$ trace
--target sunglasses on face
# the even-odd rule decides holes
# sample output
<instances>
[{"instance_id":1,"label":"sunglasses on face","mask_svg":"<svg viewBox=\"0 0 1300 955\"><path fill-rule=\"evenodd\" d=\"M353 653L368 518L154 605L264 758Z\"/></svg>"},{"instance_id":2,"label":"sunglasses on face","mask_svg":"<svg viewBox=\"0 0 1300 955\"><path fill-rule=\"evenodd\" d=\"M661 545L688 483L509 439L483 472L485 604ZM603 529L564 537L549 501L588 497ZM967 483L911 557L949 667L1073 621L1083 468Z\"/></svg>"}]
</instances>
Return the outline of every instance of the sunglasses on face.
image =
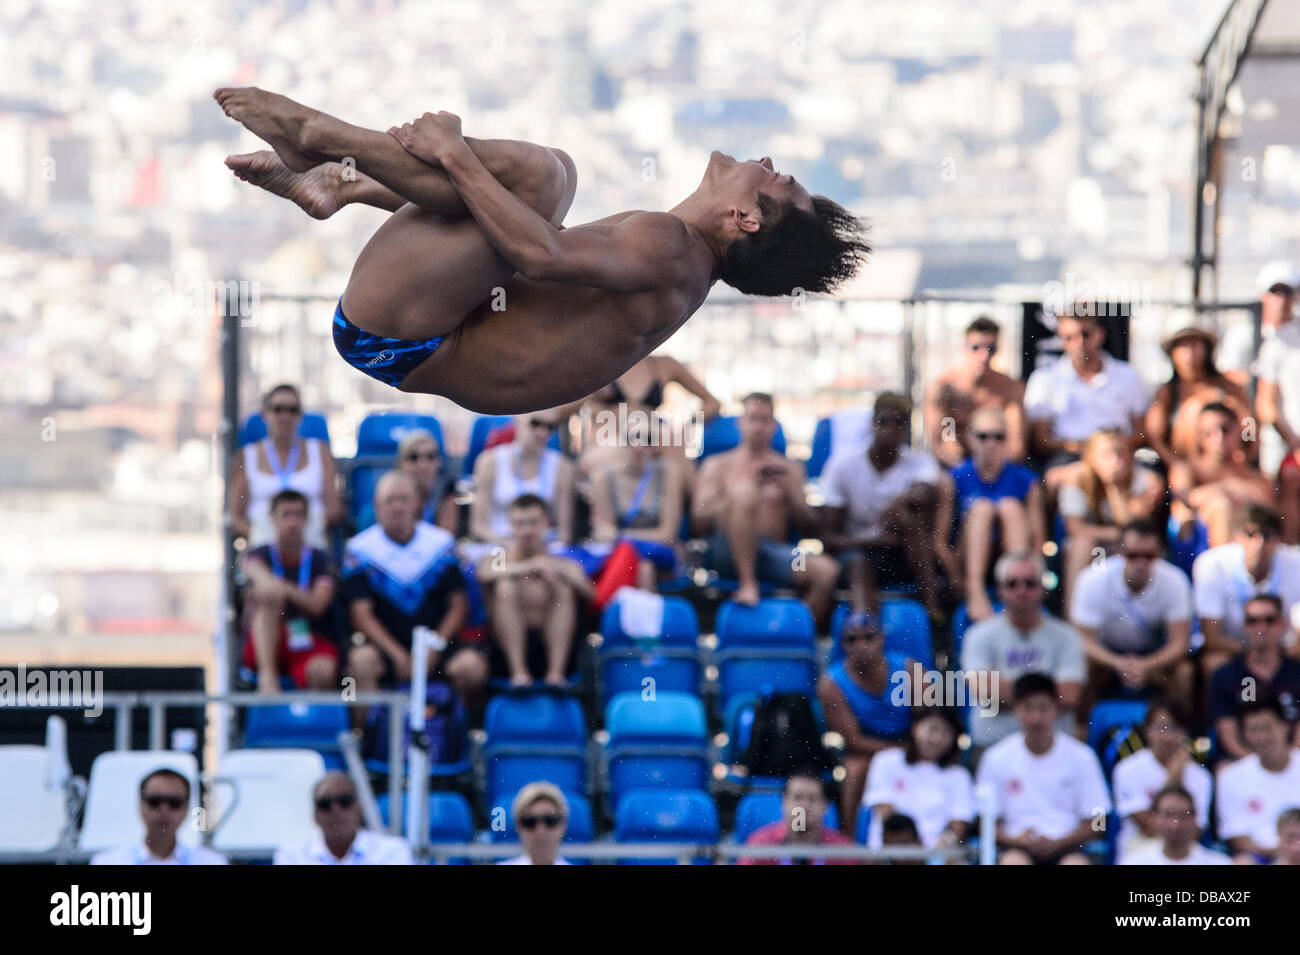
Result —
<instances>
[{"instance_id":1,"label":"sunglasses on face","mask_svg":"<svg viewBox=\"0 0 1300 955\"><path fill-rule=\"evenodd\" d=\"M1005 432L990 432L974 431L971 436L976 440L981 442L992 441L1000 443L1005 441L1007 436Z\"/></svg>"},{"instance_id":2,"label":"sunglasses on face","mask_svg":"<svg viewBox=\"0 0 1300 955\"><path fill-rule=\"evenodd\" d=\"M972 352L986 351L991 355L996 353L998 349L997 344L979 343L967 343L968 350Z\"/></svg>"},{"instance_id":3,"label":"sunglasses on face","mask_svg":"<svg viewBox=\"0 0 1300 955\"><path fill-rule=\"evenodd\" d=\"M1035 577L1018 577L1008 579L1002 582L1002 586L1009 590L1022 589L1035 589L1041 586L1041 581Z\"/></svg>"},{"instance_id":4,"label":"sunglasses on face","mask_svg":"<svg viewBox=\"0 0 1300 955\"><path fill-rule=\"evenodd\" d=\"M549 829L557 828L561 824L562 820L561 816L557 814L546 814L542 815L533 815L520 817L519 825L523 830L531 831L536 828L539 824L544 826Z\"/></svg>"},{"instance_id":5,"label":"sunglasses on face","mask_svg":"<svg viewBox=\"0 0 1300 955\"><path fill-rule=\"evenodd\" d=\"M530 426L537 428L542 428L548 431L552 431L556 429L557 425L553 422L544 419L536 418L529 419Z\"/></svg>"},{"instance_id":6,"label":"sunglasses on face","mask_svg":"<svg viewBox=\"0 0 1300 955\"><path fill-rule=\"evenodd\" d=\"M859 641L865 642L880 638L883 634L878 630L866 630L862 631L844 633L841 638L841 642L845 644L855 643Z\"/></svg>"},{"instance_id":7,"label":"sunglasses on face","mask_svg":"<svg viewBox=\"0 0 1300 955\"><path fill-rule=\"evenodd\" d=\"M1276 623L1280 618L1275 614L1270 614L1261 615L1245 615L1244 620L1245 624L1252 626L1267 626Z\"/></svg>"},{"instance_id":8,"label":"sunglasses on face","mask_svg":"<svg viewBox=\"0 0 1300 955\"><path fill-rule=\"evenodd\" d=\"M173 810L177 810L183 808L185 804L184 797L172 795L150 794L142 797L142 801L152 809L157 809L164 805Z\"/></svg>"},{"instance_id":9,"label":"sunglasses on face","mask_svg":"<svg viewBox=\"0 0 1300 955\"><path fill-rule=\"evenodd\" d=\"M1154 551L1126 551L1125 556L1129 560L1152 561L1158 560L1159 554Z\"/></svg>"},{"instance_id":10,"label":"sunglasses on face","mask_svg":"<svg viewBox=\"0 0 1300 955\"><path fill-rule=\"evenodd\" d=\"M433 452L410 452L404 455L404 460L410 462L425 460L426 461L435 461L440 460L440 454Z\"/></svg>"},{"instance_id":11,"label":"sunglasses on face","mask_svg":"<svg viewBox=\"0 0 1300 955\"><path fill-rule=\"evenodd\" d=\"M907 427L907 421L901 417L888 416L890 417L878 417L873 420L876 427L886 427L903 428Z\"/></svg>"},{"instance_id":12,"label":"sunglasses on face","mask_svg":"<svg viewBox=\"0 0 1300 955\"><path fill-rule=\"evenodd\" d=\"M317 810L322 811L329 811L333 805L337 805L340 809L346 809L352 807L356 802L356 796L349 793L344 793L333 796L327 796L317 797L314 802Z\"/></svg>"},{"instance_id":13,"label":"sunglasses on face","mask_svg":"<svg viewBox=\"0 0 1300 955\"><path fill-rule=\"evenodd\" d=\"M273 414L287 414L296 415L301 412L301 406L295 404L291 405L271 405L268 410Z\"/></svg>"}]
</instances>

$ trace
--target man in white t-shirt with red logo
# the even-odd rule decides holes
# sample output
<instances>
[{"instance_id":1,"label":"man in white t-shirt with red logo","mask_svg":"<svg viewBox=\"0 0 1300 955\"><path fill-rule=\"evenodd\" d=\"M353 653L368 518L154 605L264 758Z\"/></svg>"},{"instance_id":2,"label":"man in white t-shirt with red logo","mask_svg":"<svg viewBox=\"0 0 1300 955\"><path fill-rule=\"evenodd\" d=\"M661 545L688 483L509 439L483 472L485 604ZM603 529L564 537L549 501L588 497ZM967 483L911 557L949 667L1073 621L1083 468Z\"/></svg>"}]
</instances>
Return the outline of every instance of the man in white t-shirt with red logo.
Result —
<instances>
[{"instance_id":1,"label":"man in white t-shirt with red logo","mask_svg":"<svg viewBox=\"0 0 1300 955\"><path fill-rule=\"evenodd\" d=\"M1151 808L1159 841L1131 854L1119 863L1125 865L1231 865L1232 861L1227 855L1210 850L1198 844L1200 833L1196 807L1192 795L1180 785L1171 783L1159 790L1152 799Z\"/></svg>"},{"instance_id":2,"label":"man in white t-shirt with red logo","mask_svg":"<svg viewBox=\"0 0 1300 955\"><path fill-rule=\"evenodd\" d=\"M998 821L999 864L1089 864L1082 847L1103 833L1111 801L1100 762L1090 747L1056 728L1059 713L1058 692L1055 681L1045 673L1029 672L1016 679L1013 708L1021 731L1001 740L984 754L977 772L977 788L987 785L993 787Z\"/></svg>"},{"instance_id":3,"label":"man in white t-shirt with red logo","mask_svg":"<svg viewBox=\"0 0 1300 955\"><path fill-rule=\"evenodd\" d=\"M1239 861L1268 862L1276 855L1278 843L1277 820L1284 810L1300 806L1300 750L1290 747L1289 730L1281 704L1273 697L1244 703L1238 711L1242 737L1251 754L1233 762L1219 771L1217 809L1219 834Z\"/></svg>"}]
</instances>

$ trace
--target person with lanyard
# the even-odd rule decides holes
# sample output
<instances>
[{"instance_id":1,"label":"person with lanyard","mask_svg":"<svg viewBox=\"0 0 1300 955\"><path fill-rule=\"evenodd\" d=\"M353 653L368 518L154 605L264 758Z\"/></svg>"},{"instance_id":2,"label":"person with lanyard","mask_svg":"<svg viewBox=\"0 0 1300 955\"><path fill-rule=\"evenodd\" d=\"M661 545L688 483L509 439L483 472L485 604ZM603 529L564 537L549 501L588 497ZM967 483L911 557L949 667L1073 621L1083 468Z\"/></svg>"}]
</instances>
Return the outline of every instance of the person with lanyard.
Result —
<instances>
[{"instance_id":1,"label":"person with lanyard","mask_svg":"<svg viewBox=\"0 0 1300 955\"><path fill-rule=\"evenodd\" d=\"M847 615L840 638L845 657L830 665L818 685L817 692L829 728L844 739L843 765L846 771L840 794L841 820L854 819L863 795L872 758L882 750L903 744L910 730L911 719L908 680L914 676L915 663L900 651L886 649L883 630L877 617L867 612L858 611Z\"/></svg>"},{"instance_id":2,"label":"person with lanyard","mask_svg":"<svg viewBox=\"0 0 1300 955\"><path fill-rule=\"evenodd\" d=\"M106 850L93 856L90 865L227 865L225 857L200 845L183 846L177 838L182 826L186 825L191 804L191 783L185 776L171 769L162 768L149 773L140 783L139 811L145 830L142 842Z\"/></svg>"},{"instance_id":3,"label":"person with lanyard","mask_svg":"<svg viewBox=\"0 0 1300 955\"><path fill-rule=\"evenodd\" d=\"M410 473L416 482L421 501L420 520L438 526L453 534L457 532L458 512L454 494L450 493L451 483L446 475L441 447L435 435L427 429L415 428L405 433L399 442L393 469ZM356 522L358 532L372 526L376 519L373 502L369 501L362 506Z\"/></svg>"},{"instance_id":4,"label":"person with lanyard","mask_svg":"<svg viewBox=\"0 0 1300 955\"><path fill-rule=\"evenodd\" d=\"M311 521L306 530L306 541L314 547L327 547L327 530L339 522L342 515L341 501L337 488L337 469L326 442L301 436L302 404L296 387L281 383L264 397L262 411L267 430L267 438L244 445L243 454L236 458L229 481L229 504L235 536L245 538L249 547L258 547L271 541L275 535L270 516L270 501L279 491L291 489L303 494L310 502Z\"/></svg>"},{"instance_id":5,"label":"person with lanyard","mask_svg":"<svg viewBox=\"0 0 1300 955\"><path fill-rule=\"evenodd\" d=\"M324 690L339 688L339 648L333 636L329 612L335 598L338 572L328 554L304 544L304 529L311 509L307 497L291 489L277 493L270 508L276 539L245 554L241 567L249 583L244 600L246 631L243 658L243 667L256 672L258 691L271 694L281 690L281 674L287 676L294 687Z\"/></svg>"},{"instance_id":6,"label":"person with lanyard","mask_svg":"<svg viewBox=\"0 0 1300 955\"><path fill-rule=\"evenodd\" d=\"M1162 536L1153 524L1138 519L1127 524L1121 534L1121 553L1082 571L1073 589L1069 618L1083 637L1083 649L1089 663L1086 696L1079 712L1088 713L1094 699L1118 696L1140 696L1161 690L1178 699L1191 699L1193 672L1187 654L1190 633L1191 588L1183 572L1161 558Z\"/></svg>"},{"instance_id":7,"label":"person with lanyard","mask_svg":"<svg viewBox=\"0 0 1300 955\"><path fill-rule=\"evenodd\" d=\"M832 827L823 824L828 804L824 783L818 771L801 769L794 772L786 780L782 803L782 818L755 830L745 841L746 846L819 846L852 845L850 839ZM843 858L830 860L807 856L765 857L743 857L738 860L739 865L859 865L858 860Z\"/></svg>"},{"instance_id":8,"label":"person with lanyard","mask_svg":"<svg viewBox=\"0 0 1300 955\"><path fill-rule=\"evenodd\" d=\"M516 418L514 440L479 455L474 468L474 498L470 510L470 530L472 538L500 547L510 546L511 530L508 510L512 502L524 494L532 494L544 500L554 517L553 537L559 546L570 543L573 523L574 465L560 452L546 446L557 426L555 414L548 412L535 412ZM487 550L466 551L475 561Z\"/></svg>"},{"instance_id":9,"label":"person with lanyard","mask_svg":"<svg viewBox=\"0 0 1300 955\"><path fill-rule=\"evenodd\" d=\"M606 464L592 490L593 538L594 542L628 542L635 551L637 560L636 585L645 590L656 590L658 571L671 572L679 563L678 543L683 507L683 497L680 473L676 469L666 466L647 442L638 442L619 449L619 454Z\"/></svg>"},{"instance_id":10,"label":"person with lanyard","mask_svg":"<svg viewBox=\"0 0 1300 955\"><path fill-rule=\"evenodd\" d=\"M1242 650L1245 641L1244 612L1246 599L1262 592L1280 597L1288 624L1283 639L1284 652L1293 656L1300 652L1296 639L1296 616L1300 601L1300 549L1281 545L1282 527L1277 511L1254 504L1238 515L1233 539L1230 543L1209 549L1196 558L1192 570L1195 607L1204 639L1200 662L1207 677Z\"/></svg>"}]
</instances>

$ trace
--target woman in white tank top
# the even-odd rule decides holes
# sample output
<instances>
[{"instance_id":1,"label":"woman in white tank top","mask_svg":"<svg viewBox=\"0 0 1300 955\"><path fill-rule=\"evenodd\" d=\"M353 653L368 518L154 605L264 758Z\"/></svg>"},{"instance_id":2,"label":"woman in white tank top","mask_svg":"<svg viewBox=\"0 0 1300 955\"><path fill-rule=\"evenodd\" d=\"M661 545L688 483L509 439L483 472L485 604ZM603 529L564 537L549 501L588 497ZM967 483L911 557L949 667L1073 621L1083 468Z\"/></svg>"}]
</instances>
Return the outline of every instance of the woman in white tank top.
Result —
<instances>
[{"instance_id":1,"label":"woman in white tank top","mask_svg":"<svg viewBox=\"0 0 1300 955\"><path fill-rule=\"evenodd\" d=\"M556 427L554 416L546 412L536 412L516 417L514 442L498 446L479 456L474 473L475 495L471 510L471 534L478 539L503 544L512 539L507 511L510 503L522 494L533 493L547 502L556 528L556 539L564 545L570 542L572 530L573 493L573 464L559 452L545 447Z\"/></svg>"},{"instance_id":2,"label":"woman in white tank top","mask_svg":"<svg viewBox=\"0 0 1300 955\"><path fill-rule=\"evenodd\" d=\"M246 537L250 548L273 542L276 535L270 516L270 504L275 495L286 489L296 490L308 498L309 505L305 541L310 547L328 547L327 528L339 520L341 505L336 486L336 467L328 448L321 440L302 438L298 434L302 413L301 402L296 389L290 385L279 385L265 396L262 408L268 431L267 438L246 445L241 456L235 463L230 484L231 510L235 534Z\"/></svg>"}]
</instances>

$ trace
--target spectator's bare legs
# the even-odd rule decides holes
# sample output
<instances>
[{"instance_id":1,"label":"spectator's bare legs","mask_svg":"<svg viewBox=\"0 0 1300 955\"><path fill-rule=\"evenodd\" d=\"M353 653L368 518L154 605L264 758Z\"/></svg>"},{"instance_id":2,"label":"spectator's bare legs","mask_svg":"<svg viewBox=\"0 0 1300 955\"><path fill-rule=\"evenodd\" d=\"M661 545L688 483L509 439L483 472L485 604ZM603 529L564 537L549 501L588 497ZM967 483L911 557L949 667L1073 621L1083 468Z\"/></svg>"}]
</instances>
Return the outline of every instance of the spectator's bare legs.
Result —
<instances>
[{"instance_id":1,"label":"spectator's bare legs","mask_svg":"<svg viewBox=\"0 0 1300 955\"><path fill-rule=\"evenodd\" d=\"M840 566L836 560L825 554L802 556L804 566L793 573L793 580L796 586L803 594L803 598L808 605L819 628L827 625L833 608L833 598L840 574Z\"/></svg>"},{"instance_id":2,"label":"spectator's bare legs","mask_svg":"<svg viewBox=\"0 0 1300 955\"><path fill-rule=\"evenodd\" d=\"M284 606L283 601L279 597L255 595L253 599L252 639L256 657L259 692L271 694L279 692L278 651L280 640Z\"/></svg>"},{"instance_id":3,"label":"spectator's bare legs","mask_svg":"<svg viewBox=\"0 0 1300 955\"><path fill-rule=\"evenodd\" d=\"M757 530L760 491L755 481L746 480L735 483L728 489L727 498L720 516L723 531L726 536L738 579L739 588L730 598L740 604L755 605L761 599L756 570L759 541Z\"/></svg>"},{"instance_id":4,"label":"spectator's bare legs","mask_svg":"<svg viewBox=\"0 0 1300 955\"><path fill-rule=\"evenodd\" d=\"M1278 509L1282 520L1283 540L1288 545L1300 544L1300 467L1285 467L1280 470L1277 477Z\"/></svg>"},{"instance_id":5,"label":"spectator's bare legs","mask_svg":"<svg viewBox=\"0 0 1300 955\"><path fill-rule=\"evenodd\" d=\"M454 654L444 665L443 670L456 693L464 700L469 700L478 696L488 684L489 668L484 655L476 650L464 646Z\"/></svg>"},{"instance_id":6,"label":"spectator's bare legs","mask_svg":"<svg viewBox=\"0 0 1300 955\"><path fill-rule=\"evenodd\" d=\"M382 652L370 642L352 648L348 655L347 667L358 693L376 692L379 688L379 681L384 671L385 664ZM348 708L354 728L362 728L365 724L366 707L353 706Z\"/></svg>"},{"instance_id":7,"label":"spectator's bare legs","mask_svg":"<svg viewBox=\"0 0 1300 955\"><path fill-rule=\"evenodd\" d=\"M549 584L543 581L529 581L529 602L540 615L544 615L543 635L547 661L547 670L543 681L549 685L563 687L567 684L565 670L577 623L576 597L571 587L561 581Z\"/></svg>"},{"instance_id":8,"label":"spectator's bare legs","mask_svg":"<svg viewBox=\"0 0 1300 955\"><path fill-rule=\"evenodd\" d=\"M904 497L890 506L884 517L886 532L894 542L901 547L906 561L918 583L919 595L928 612L936 616L943 613L939 598L939 585L936 569L936 554L933 537L934 519L936 500L935 490L931 485L917 484Z\"/></svg>"},{"instance_id":9,"label":"spectator's bare legs","mask_svg":"<svg viewBox=\"0 0 1300 955\"><path fill-rule=\"evenodd\" d=\"M491 585L490 618L492 632L506 658L510 674L510 681L513 686L528 686L533 682L527 666L526 653L526 625L523 604L523 580L503 576Z\"/></svg>"},{"instance_id":10,"label":"spectator's bare legs","mask_svg":"<svg viewBox=\"0 0 1300 955\"><path fill-rule=\"evenodd\" d=\"M339 689L339 675L337 665L333 658L326 654L315 654L308 659L304 670L306 689L324 691L335 690Z\"/></svg>"},{"instance_id":11,"label":"spectator's bare legs","mask_svg":"<svg viewBox=\"0 0 1300 955\"><path fill-rule=\"evenodd\" d=\"M973 501L967 511L962 528L962 556L965 569L965 595L969 620L976 621L987 618L994 612L985 587L985 580L991 556L992 544L992 534L995 511L994 503L985 497Z\"/></svg>"},{"instance_id":12,"label":"spectator's bare legs","mask_svg":"<svg viewBox=\"0 0 1300 955\"><path fill-rule=\"evenodd\" d=\"M876 571L874 566L860 551L851 555L846 562L846 571L849 583L851 604L854 611L867 611L873 614L880 614L880 599Z\"/></svg>"},{"instance_id":13,"label":"spectator's bare legs","mask_svg":"<svg viewBox=\"0 0 1300 955\"><path fill-rule=\"evenodd\" d=\"M841 830L847 834L856 833L856 815L864 794L871 757L864 754L845 754L842 764L846 772L840 791L840 808Z\"/></svg>"}]
</instances>

